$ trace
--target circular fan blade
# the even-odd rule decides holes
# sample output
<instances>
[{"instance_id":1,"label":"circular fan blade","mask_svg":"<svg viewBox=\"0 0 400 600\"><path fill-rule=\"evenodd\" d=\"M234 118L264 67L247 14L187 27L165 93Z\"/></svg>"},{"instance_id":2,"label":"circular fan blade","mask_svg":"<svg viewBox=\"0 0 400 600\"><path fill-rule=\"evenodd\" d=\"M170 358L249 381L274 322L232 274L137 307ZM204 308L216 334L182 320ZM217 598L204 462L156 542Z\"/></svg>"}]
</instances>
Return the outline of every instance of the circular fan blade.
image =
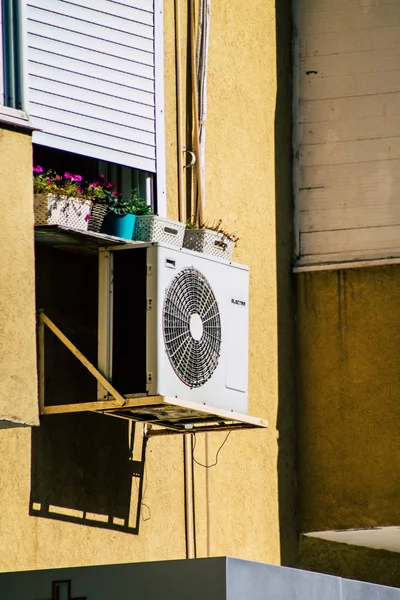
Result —
<instances>
[{"instance_id":1,"label":"circular fan blade","mask_svg":"<svg viewBox=\"0 0 400 600\"><path fill-rule=\"evenodd\" d=\"M221 344L221 325L219 309L215 296L209 283L203 274L191 266L181 270L170 283L165 295L163 311L163 323L164 341L167 355L176 374L189 388L196 388L201 386L210 379L218 364Z\"/></svg>"}]
</instances>

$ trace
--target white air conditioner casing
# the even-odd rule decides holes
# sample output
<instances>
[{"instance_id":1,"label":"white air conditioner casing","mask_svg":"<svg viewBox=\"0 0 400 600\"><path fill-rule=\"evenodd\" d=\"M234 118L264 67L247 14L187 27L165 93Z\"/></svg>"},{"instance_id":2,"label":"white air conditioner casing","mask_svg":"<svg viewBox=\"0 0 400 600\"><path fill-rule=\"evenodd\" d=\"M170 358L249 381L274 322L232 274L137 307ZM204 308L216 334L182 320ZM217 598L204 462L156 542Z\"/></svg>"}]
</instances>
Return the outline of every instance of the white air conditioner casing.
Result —
<instances>
[{"instance_id":1,"label":"white air conditioner casing","mask_svg":"<svg viewBox=\"0 0 400 600\"><path fill-rule=\"evenodd\" d=\"M217 259L200 253L161 244L133 246L100 251L99 327L99 368L124 396L142 394L175 397L183 400L241 413L248 413L248 331L249 275L247 267ZM121 289L128 280L126 292L132 299L132 311L124 307L131 306ZM104 389L99 388L99 398L105 398ZM143 329L137 340L134 333ZM126 366L122 372L119 364L124 362ZM126 357L132 351L132 360Z\"/></svg>"}]
</instances>

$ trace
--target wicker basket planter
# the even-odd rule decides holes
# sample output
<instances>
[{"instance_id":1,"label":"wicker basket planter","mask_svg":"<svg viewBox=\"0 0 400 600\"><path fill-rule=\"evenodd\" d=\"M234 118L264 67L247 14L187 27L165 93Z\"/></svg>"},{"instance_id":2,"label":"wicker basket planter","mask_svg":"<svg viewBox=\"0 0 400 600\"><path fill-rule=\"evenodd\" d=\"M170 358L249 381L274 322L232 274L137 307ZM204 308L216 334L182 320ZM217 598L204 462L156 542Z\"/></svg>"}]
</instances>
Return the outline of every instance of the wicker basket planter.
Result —
<instances>
[{"instance_id":1,"label":"wicker basket planter","mask_svg":"<svg viewBox=\"0 0 400 600\"><path fill-rule=\"evenodd\" d=\"M183 246L188 249L203 253L230 261L232 257L233 250L235 243L231 240L222 234L208 229L186 229L185 233Z\"/></svg>"},{"instance_id":2,"label":"wicker basket planter","mask_svg":"<svg viewBox=\"0 0 400 600\"><path fill-rule=\"evenodd\" d=\"M182 247L186 227L184 223L178 222L154 215L145 215L141 216L136 216L135 226L133 236L133 240L137 241L162 242Z\"/></svg>"},{"instance_id":3,"label":"wicker basket planter","mask_svg":"<svg viewBox=\"0 0 400 600\"><path fill-rule=\"evenodd\" d=\"M91 212L92 204L92 200L84 200L77 198L69 198L65 196L56 196L52 194L37 194L34 198L34 205L35 225L39 226L48 225L59 225L75 229L87 231Z\"/></svg>"},{"instance_id":4,"label":"wicker basket planter","mask_svg":"<svg viewBox=\"0 0 400 600\"><path fill-rule=\"evenodd\" d=\"M88 230L99 233L102 229L103 223L107 213L107 206L104 204L94 203L91 210L89 223L88 224Z\"/></svg>"}]
</instances>

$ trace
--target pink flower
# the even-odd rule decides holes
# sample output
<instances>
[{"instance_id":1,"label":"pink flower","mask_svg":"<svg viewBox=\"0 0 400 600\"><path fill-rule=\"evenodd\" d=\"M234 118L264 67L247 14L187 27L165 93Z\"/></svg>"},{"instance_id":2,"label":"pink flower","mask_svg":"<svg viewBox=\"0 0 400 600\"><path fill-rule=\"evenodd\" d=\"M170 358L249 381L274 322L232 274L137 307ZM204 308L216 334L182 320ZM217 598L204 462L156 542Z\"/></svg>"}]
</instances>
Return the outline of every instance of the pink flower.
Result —
<instances>
[{"instance_id":1,"label":"pink flower","mask_svg":"<svg viewBox=\"0 0 400 600\"><path fill-rule=\"evenodd\" d=\"M78 175L74 175L73 174L72 179L75 182L79 182L83 180L82 176Z\"/></svg>"},{"instance_id":2,"label":"pink flower","mask_svg":"<svg viewBox=\"0 0 400 600\"><path fill-rule=\"evenodd\" d=\"M106 177L102 174L100 174L99 177L100 179L104 179Z\"/></svg>"},{"instance_id":3,"label":"pink flower","mask_svg":"<svg viewBox=\"0 0 400 600\"><path fill-rule=\"evenodd\" d=\"M56 181L58 181L62 178L58 175L56 175L55 178Z\"/></svg>"},{"instance_id":4,"label":"pink flower","mask_svg":"<svg viewBox=\"0 0 400 600\"><path fill-rule=\"evenodd\" d=\"M113 194L113 195L116 199L118 197L118 193L114 191Z\"/></svg>"},{"instance_id":5,"label":"pink flower","mask_svg":"<svg viewBox=\"0 0 400 600\"><path fill-rule=\"evenodd\" d=\"M45 181L50 184L51 183L53 183L52 179L49 178Z\"/></svg>"},{"instance_id":6,"label":"pink flower","mask_svg":"<svg viewBox=\"0 0 400 600\"><path fill-rule=\"evenodd\" d=\"M83 189L80 187L78 187L77 190L78 193L83 193Z\"/></svg>"},{"instance_id":7,"label":"pink flower","mask_svg":"<svg viewBox=\"0 0 400 600\"><path fill-rule=\"evenodd\" d=\"M70 180L74 179L73 178L73 177L69 172L65 172L64 174L64 178Z\"/></svg>"},{"instance_id":8,"label":"pink flower","mask_svg":"<svg viewBox=\"0 0 400 600\"><path fill-rule=\"evenodd\" d=\"M43 167L39 166L37 166L33 168L33 173L37 174L42 173L43 173Z\"/></svg>"},{"instance_id":9,"label":"pink flower","mask_svg":"<svg viewBox=\"0 0 400 600\"><path fill-rule=\"evenodd\" d=\"M99 185L99 183L95 182L94 181L91 185L92 188L94 189L98 187Z\"/></svg>"},{"instance_id":10,"label":"pink flower","mask_svg":"<svg viewBox=\"0 0 400 600\"><path fill-rule=\"evenodd\" d=\"M86 214L85 219L85 220L87 223L90 219L90 214L88 214L90 213Z\"/></svg>"}]
</instances>

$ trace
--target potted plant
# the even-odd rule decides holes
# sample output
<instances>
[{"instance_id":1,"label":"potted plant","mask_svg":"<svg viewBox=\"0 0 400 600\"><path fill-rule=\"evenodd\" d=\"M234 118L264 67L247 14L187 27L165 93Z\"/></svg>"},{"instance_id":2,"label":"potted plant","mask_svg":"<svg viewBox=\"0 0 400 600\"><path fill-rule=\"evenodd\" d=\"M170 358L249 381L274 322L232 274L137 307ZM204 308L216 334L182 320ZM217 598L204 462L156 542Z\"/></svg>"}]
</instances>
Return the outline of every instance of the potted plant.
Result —
<instances>
[{"instance_id":1,"label":"potted plant","mask_svg":"<svg viewBox=\"0 0 400 600\"><path fill-rule=\"evenodd\" d=\"M151 208L144 199L140 197L136 188L129 199L123 197L115 192L108 198L107 213L101 231L105 233L126 239L132 239L137 215L151 215Z\"/></svg>"},{"instance_id":2,"label":"potted plant","mask_svg":"<svg viewBox=\"0 0 400 600\"><path fill-rule=\"evenodd\" d=\"M233 251L239 239L236 235L228 232L222 227L222 219L213 224L202 224L198 225L192 221L187 223L185 233L183 246L188 249L207 254L227 260L231 260Z\"/></svg>"},{"instance_id":3,"label":"potted plant","mask_svg":"<svg viewBox=\"0 0 400 600\"><path fill-rule=\"evenodd\" d=\"M92 201L84 195L83 182L82 176L65 172L63 176L57 174L50 170L45 172L41 166L37 166L33 168L34 180L34 203L35 225L62 225L81 230L87 230L92 206Z\"/></svg>"},{"instance_id":4,"label":"potted plant","mask_svg":"<svg viewBox=\"0 0 400 600\"><path fill-rule=\"evenodd\" d=\"M119 195L115 192L116 184L111 183L106 181L104 175L100 175L96 181L85 184L85 193L87 197L91 199L93 203L88 229L91 231L98 232L102 231L103 223L107 213L109 206L115 202L115 197Z\"/></svg>"}]
</instances>

